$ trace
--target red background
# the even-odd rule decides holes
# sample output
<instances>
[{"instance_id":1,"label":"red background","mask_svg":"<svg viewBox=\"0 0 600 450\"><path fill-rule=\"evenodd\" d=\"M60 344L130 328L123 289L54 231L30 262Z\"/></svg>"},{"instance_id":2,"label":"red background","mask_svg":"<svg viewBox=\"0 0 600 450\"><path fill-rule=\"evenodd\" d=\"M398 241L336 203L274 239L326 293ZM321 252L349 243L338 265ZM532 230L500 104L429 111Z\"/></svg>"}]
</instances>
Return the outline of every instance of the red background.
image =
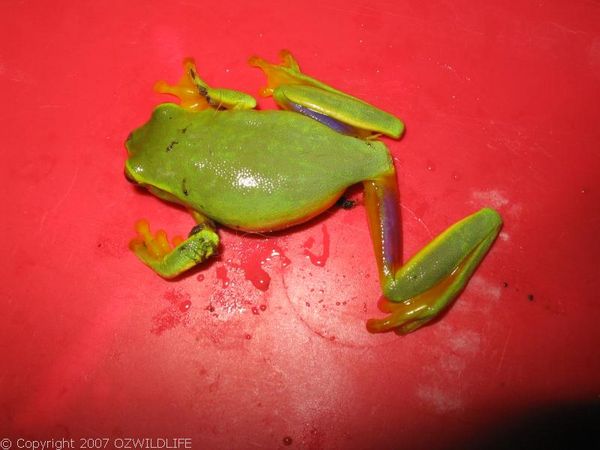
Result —
<instances>
[{"instance_id":1,"label":"red background","mask_svg":"<svg viewBox=\"0 0 600 450\"><path fill-rule=\"evenodd\" d=\"M192 437L195 448L409 448L438 449L487 441L535 412L593 404L600 393L599 326L599 280L600 4L587 1L505 2L335 1L307 2L21 2L4 2L0 8L2 107L0 111L1 167L4 201L1 225L1 437ZM463 294L441 322L405 337L367 334L363 322L376 313L379 289L363 206L332 212L298 229L271 237L253 237L222 231L223 251L218 259L179 281L165 282L140 263L127 248L135 220L146 216L154 226L184 235L193 224L187 214L135 189L123 178L124 140L164 98L151 91L157 79L178 80L182 57L195 56L200 73L211 83L255 93L264 83L262 73L247 66L246 59L255 53L273 61L282 47L292 50L305 72L403 117L408 129L402 141L386 140L396 160L401 195L404 251L407 256L451 223L486 204L498 208L505 220L504 230ZM321 266L313 264L305 251L323 256ZM254 286L258 279L271 282L265 291ZM270 100L260 100L263 108L274 107ZM360 188L350 192L361 203Z\"/></svg>"}]
</instances>

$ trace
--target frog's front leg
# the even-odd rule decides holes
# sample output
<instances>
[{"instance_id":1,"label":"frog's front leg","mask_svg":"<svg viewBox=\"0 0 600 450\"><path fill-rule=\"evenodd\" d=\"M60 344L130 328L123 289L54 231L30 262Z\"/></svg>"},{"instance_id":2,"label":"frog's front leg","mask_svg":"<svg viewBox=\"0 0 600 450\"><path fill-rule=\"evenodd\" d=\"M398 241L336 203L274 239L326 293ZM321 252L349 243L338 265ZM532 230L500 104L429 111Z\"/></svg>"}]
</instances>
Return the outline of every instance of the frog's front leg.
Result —
<instances>
[{"instance_id":1,"label":"frog's front leg","mask_svg":"<svg viewBox=\"0 0 600 450\"><path fill-rule=\"evenodd\" d=\"M395 170L377 179L364 182L365 192L365 204L367 208L370 227L380 274L380 280L384 296L390 301L384 301L381 310L390 313L388 317L381 319L372 319L367 322L367 327L372 333L393 330L400 334L412 332L433 319L449 306L466 285L471 276L497 236L503 221L497 212L489 208L484 208L454 224L440 234L405 264L400 266L399 223L397 188Z\"/></svg>"},{"instance_id":2,"label":"frog's front leg","mask_svg":"<svg viewBox=\"0 0 600 450\"><path fill-rule=\"evenodd\" d=\"M198 223L192 230L187 239L177 236L169 243L165 230L160 230L153 234L150 229L148 222L144 219L138 221L135 226L138 235L129 242L130 249L137 255L139 259L163 277L168 279L173 278L212 256L215 252L219 244L219 237L215 230L214 223L198 213L191 212Z\"/></svg>"},{"instance_id":3,"label":"frog's front leg","mask_svg":"<svg viewBox=\"0 0 600 450\"><path fill-rule=\"evenodd\" d=\"M379 134L397 138L403 133L404 125L398 118L357 98L353 97L301 72L298 63L289 52L284 50L280 54L282 62L278 64L273 64L261 58L255 56L250 58L249 62L252 66L260 68L267 77L267 86L260 91L263 96L272 95L277 104L282 108L295 111L306 115L342 133L364 138Z\"/></svg>"},{"instance_id":4,"label":"frog's front leg","mask_svg":"<svg viewBox=\"0 0 600 450\"><path fill-rule=\"evenodd\" d=\"M157 92L174 95L179 98L181 107L191 111L199 111L210 108L217 109L252 109L256 107L256 102L255 98L245 93L231 89L221 88L214 88L208 85L198 74L194 61L190 58L186 58L183 62L184 73L179 81L176 85L170 85L166 82L161 80L156 83L154 88Z\"/></svg>"}]
</instances>

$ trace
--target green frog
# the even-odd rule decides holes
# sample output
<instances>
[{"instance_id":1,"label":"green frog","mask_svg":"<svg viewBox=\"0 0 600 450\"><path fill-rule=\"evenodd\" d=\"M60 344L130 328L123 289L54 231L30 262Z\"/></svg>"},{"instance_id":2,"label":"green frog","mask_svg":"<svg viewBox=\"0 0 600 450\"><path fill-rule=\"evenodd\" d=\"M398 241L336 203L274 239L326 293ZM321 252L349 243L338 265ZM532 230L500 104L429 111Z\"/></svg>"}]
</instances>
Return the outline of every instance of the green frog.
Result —
<instances>
[{"instance_id":1,"label":"green frog","mask_svg":"<svg viewBox=\"0 0 600 450\"><path fill-rule=\"evenodd\" d=\"M450 226L408 261L401 265L398 189L394 164L388 149L378 136L400 138L404 130L403 122L393 115L302 73L297 62L289 52L283 51L278 65L257 57L251 57L248 63L263 70L267 77L267 86L260 91L263 96L272 96L281 110L257 110L254 97L239 91L211 87L200 77L192 60L184 60L184 75L176 86L160 81L155 86L157 91L177 96L181 104L166 103L157 106L148 122L132 132L126 142L128 156L125 166L126 177L162 199L184 205L198 222L186 239L179 237L169 242L164 231L152 233L146 220L136 223L137 236L130 242L130 248L148 266L164 278L173 278L211 257L219 245L218 225L248 232L262 233L285 229L310 220L335 204L349 186L359 183L364 185L364 198L383 294L386 299L382 308L389 316L367 321L367 328L372 332L393 330L400 334L412 332L433 319L449 306L462 290L499 233L502 221L496 210L484 208Z\"/></svg>"}]
</instances>

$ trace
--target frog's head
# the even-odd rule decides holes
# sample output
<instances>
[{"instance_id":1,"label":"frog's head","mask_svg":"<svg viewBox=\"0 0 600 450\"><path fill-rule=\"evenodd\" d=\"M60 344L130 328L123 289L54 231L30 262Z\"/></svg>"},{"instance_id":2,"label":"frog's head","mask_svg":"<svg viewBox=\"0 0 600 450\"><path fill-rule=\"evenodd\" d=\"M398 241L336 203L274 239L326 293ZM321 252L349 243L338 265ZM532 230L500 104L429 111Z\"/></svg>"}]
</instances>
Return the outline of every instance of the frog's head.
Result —
<instances>
[{"instance_id":1,"label":"frog's head","mask_svg":"<svg viewBox=\"0 0 600 450\"><path fill-rule=\"evenodd\" d=\"M152 181L152 176L148 177L144 169L143 165L137 164L129 157L125 164L124 174L126 179L137 186L145 188L154 195L166 201L178 203L182 203L179 199L171 193L166 190L159 187Z\"/></svg>"},{"instance_id":2,"label":"frog's head","mask_svg":"<svg viewBox=\"0 0 600 450\"><path fill-rule=\"evenodd\" d=\"M173 146L178 143L172 139L172 129L177 127L171 123L181 108L171 104L165 104L156 108L150 121L133 131L128 137L125 144L128 154L124 170L126 179L132 183L145 188L160 198L171 201L176 201L168 186L173 186L177 171L175 166L176 162L168 156Z\"/></svg>"}]
</instances>

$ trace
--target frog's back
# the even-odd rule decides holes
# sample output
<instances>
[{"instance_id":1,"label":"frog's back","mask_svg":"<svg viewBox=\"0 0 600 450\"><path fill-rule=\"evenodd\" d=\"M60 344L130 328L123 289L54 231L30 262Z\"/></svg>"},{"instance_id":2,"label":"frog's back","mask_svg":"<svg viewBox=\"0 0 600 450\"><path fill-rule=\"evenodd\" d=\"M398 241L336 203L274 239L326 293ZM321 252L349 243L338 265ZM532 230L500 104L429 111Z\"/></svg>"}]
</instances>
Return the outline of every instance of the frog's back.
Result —
<instances>
[{"instance_id":1,"label":"frog's back","mask_svg":"<svg viewBox=\"0 0 600 450\"><path fill-rule=\"evenodd\" d=\"M158 107L148 123L134 132L127 143L130 154L128 166L142 165L146 182L177 197L181 202L225 225L235 228L256 231L267 231L283 228L310 219L332 205L348 186L377 176L390 170L392 163L386 147L379 141L365 141L342 135L311 119L293 112L281 111L217 111L188 112L174 105L166 104Z\"/></svg>"}]
</instances>

